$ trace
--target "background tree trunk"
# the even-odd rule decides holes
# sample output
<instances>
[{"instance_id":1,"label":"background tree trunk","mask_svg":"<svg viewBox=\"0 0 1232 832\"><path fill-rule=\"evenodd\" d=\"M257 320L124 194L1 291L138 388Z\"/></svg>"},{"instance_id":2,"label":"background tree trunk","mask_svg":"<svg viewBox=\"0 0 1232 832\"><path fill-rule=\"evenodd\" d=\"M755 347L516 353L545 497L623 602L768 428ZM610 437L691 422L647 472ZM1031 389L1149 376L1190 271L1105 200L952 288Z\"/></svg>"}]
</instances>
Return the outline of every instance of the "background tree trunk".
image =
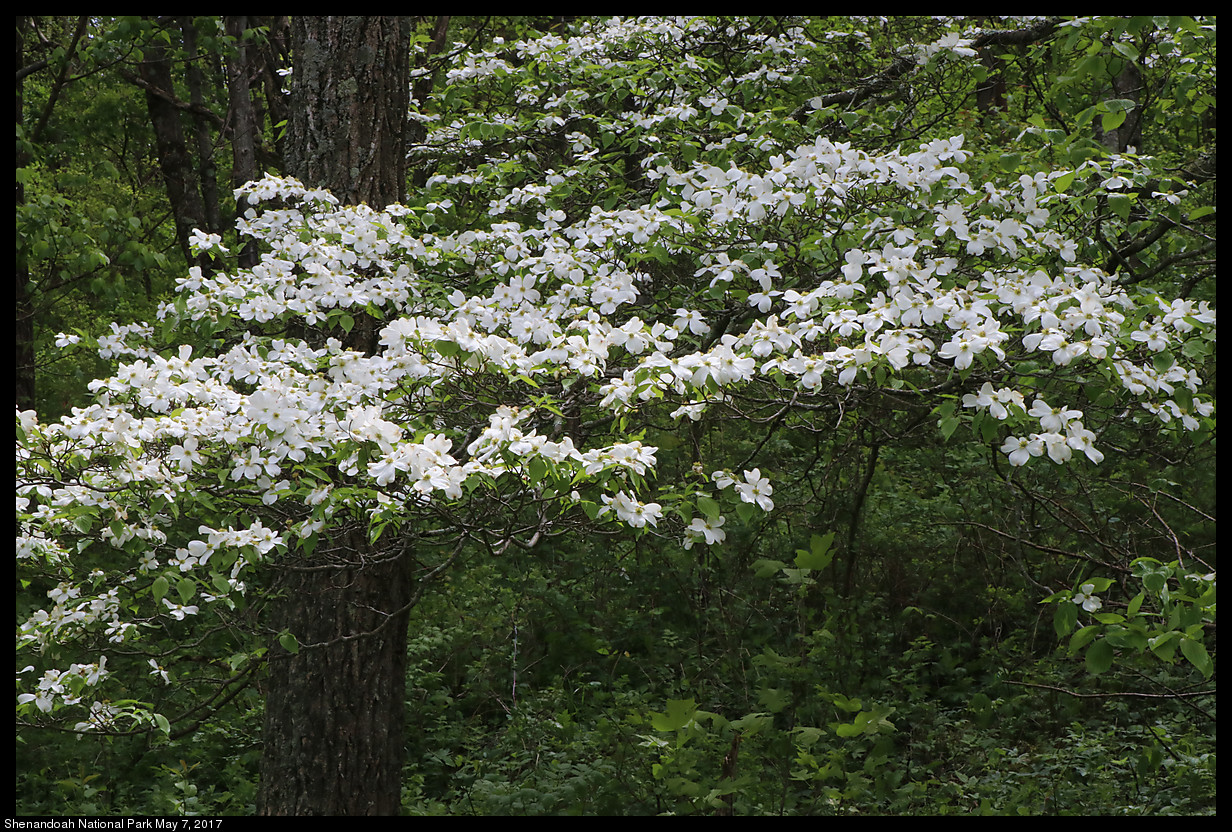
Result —
<instances>
[{"instance_id":1,"label":"background tree trunk","mask_svg":"<svg viewBox=\"0 0 1232 832\"><path fill-rule=\"evenodd\" d=\"M1109 98L1126 99L1135 101L1135 108L1128 113L1125 121L1117 128L1106 131L1100 131L1099 140L1111 151L1117 153L1126 153L1130 147L1135 147L1138 152L1143 152L1141 122L1141 103L1143 96L1143 79L1141 71L1135 63L1127 61L1124 67L1113 80Z\"/></svg>"},{"instance_id":2,"label":"background tree trunk","mask_svg":"<svg viewBox=\"0 0 1232 832\"><path fill-rule=\"evenodd\" d=\"M332 550L292 560L278 578L279 597L273 605L277 630L288 629L304 647L294 654L275 646L270 655L258 813L265 815L387 815L399 811L403 760L407 622L412 588L402 551L375 550L361 524L334 538ZM409 26L404 19L307 17L292 22L293 83L286 152L288 172L310 186L327 188L348 203L366 202L378 208L402 199L405 183L405 129L409 92ZM356 327L348 347L366 349L372 327Z\"/></svg>"},{"instance_id":3,"label":"background tree trunk","mask_svg":"<svg viewBox=\"0 0 1232 832\"><path fill-rule=\"evenodd\" d=\"M166 48L160 45L149 44L144 47L144 58L139 66L139 74L145 90L148 111L155 136L158 159L175 223L177 239L186 262L210 269L209 257L193 258L188 242L195 227L204 229L208 226L205 208L199 188L198 177L189 152L175 99L170 60Z\"/></svg>"},{"instance_id":4,"label":"background tree trunk","mask_svg":"<svg viewBox=\"0 0 1232 832\"><path fill-rule=\"evenodd\" d=\"M232 189L237 188L248 182L257 178L256 145L257 121L252 103L252 63L249 59L249 46L243 42L243 33L248 27L248 16L226 16L224 20L226 34L235 39L235 52L229 56L227 64L228 96L230 104L228 117L232 143ZM250 268L258 262L259 254L255 242L247 241L238 257L238 265L243 268Z\"/></svg>"},{"instance_id":5,"label":"background tree trunk","mask_svg":"<svg viewBox=\"0 0 1232 832\"><path fill-rule=\"evenodd\" d=\"M32 409L35 399L35 378L33 344L33 316L29 296L30 272L22 247L18 244L15 274L15 374L16 406L18 410ZM16 125L19 130L24 127L24 75L22 71L25 60L24 49L24 34L29 25L27 18L19 16L16 21ZM19 170L29 163L29 155L19 139L16 154L16 168ZM19 209L25 200L25 190L22 182L19 178L16 183L16 204Z\"/></svg>"},{"instance_id":6,"label":"background tree trunk","mask_svg":"<svg viewBox=\"0 0 1232 832\"><path fill-rule=\"evenodd\" d=\"M222 220L217 181L217 165L214 158L215 142L211 132L211 122L202 115L207 111L204 94L207 83L201 68L204 58L198 47L197 33L193 17L187 15L176 18L181 31L186 55L185 75L193 107L192 116L194 135L197 147L198 175L203 203L205 230L220 234L227 230Z\"/></svg>"}]
</instances>

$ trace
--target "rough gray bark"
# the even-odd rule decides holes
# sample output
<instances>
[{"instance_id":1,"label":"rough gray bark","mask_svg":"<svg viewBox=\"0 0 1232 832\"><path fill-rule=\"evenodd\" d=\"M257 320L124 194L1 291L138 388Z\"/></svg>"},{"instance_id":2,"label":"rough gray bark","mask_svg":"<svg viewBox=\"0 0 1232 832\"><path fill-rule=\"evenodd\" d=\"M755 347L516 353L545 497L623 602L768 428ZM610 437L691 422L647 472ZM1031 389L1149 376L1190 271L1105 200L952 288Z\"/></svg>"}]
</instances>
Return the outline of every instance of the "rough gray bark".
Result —
<instances>
[{"instance_id":1,"label":"rough gray bark","mask_svg":"<svg viewBox=\"0 0 1232 832\"><path fill-rule=\"evenodd\" d=\"M222 233L224 229L219 199L217 177L217 165L214 159L214 139L211 131L213 120L204 116L208 109L205 103L204 89L206 82L201 67L202 62L199 56L196 27L192 16L185 15L176 18L182 34L185 52L188 57L185 68L185 77L188 85L198 165L198 173L204 210L204 229L213 233Z\"/></svg>"},{"instance_id":2,"label":"rough gray bark","mask_svg":"<svg viewBox=\"0 0 1232 832\"><path fill-rule=\"evenodd\" d=\"M1125 121L1117 128L1106 131L1100 130L1099 139L1104 146L1116 153L1125 153L1130 147L1134 147L1140 152L1144 150L1142 146L1141 115L1141 101L1143 97L1143 79L1139 67L1131 62L1126 62L1124 68L1113 80L1110 98L1133 100L1136 106L1128 113Z\"/></svg>"},{"instance_id":3,"label":"rough gray bark","mask_svg":"<svg viewBox=\"0 0 1232 832\"><path fill-rule=\"evenodd\" d=\"M298 16L291 21L294 65L286 160L287 172L302 181L327 188L347 204L366 203L376 208L404 200L406 164L405 157L409 83L409 21L403 18Z\"/></svg>"},{"instance_id":4,"label":"rough gray bark","mask_svg":"<svg viewBox=\"0 0 1232 832\"><path fill-rule=\"evenodd\" d=\"M302 646L293 654L276 645L270 653L258 813L264 815L397 815L400 806L404 723L407 626L413 588L407 569L408 553L400 547L378 549L369 541L362 521L323 544L310 558L290 557L281 567L271 612L274 629L290 631ZM311 187L325 187L347 203L366 202L380 208L402 198L405 185L405 129L409 91L409 27L403 19L309 17L292 21L293 84L286 150L288 172ZM372 327L357 327L347 341L351 348L366 349Z\"/></svg>"},{"instance_id":5,"label":"rough gray bark","mask_svg":"<svg viewBox=\"0 0 1232 832\"><path fill-rule=\"evenodd\" d=\"M294 655L279 647L272 648L265 685L266 705L258 815L397 815L400 807L402 768L405 754L404 717L408 610L412 587L405 554L400 550L374 551L361 527L336 536L334 550L284 564L277 580L274 612L279 625L292 631L301 646Z\"/></svg>"}]
</instances>

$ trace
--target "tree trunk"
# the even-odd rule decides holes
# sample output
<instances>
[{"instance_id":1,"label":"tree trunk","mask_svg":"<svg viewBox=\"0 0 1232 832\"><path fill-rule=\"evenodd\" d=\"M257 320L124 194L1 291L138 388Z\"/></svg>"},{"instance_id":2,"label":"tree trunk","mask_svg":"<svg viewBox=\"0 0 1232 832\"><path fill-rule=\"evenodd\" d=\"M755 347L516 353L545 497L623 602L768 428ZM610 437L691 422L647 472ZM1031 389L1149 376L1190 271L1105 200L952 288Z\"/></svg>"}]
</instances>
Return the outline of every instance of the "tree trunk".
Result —
<instances>
[{"instance_id":1,"label":"tree trunk","mask_svg":"<svg viewBox=\"0 0 1232 832\"><path fill-rule=\"evenodd\" d=\"M408 608L412 586L402 552L372 552L364 529L357 528L340 536L336 551L288 564L278 575L274 608L279 625L294 634L300 645L295 655L278 646L271 650L266 688L266 710L257 812L261 815L395 815L399 812L404 754L404 719Z\"/></svg>"},{"instance_id":2,"label":"tree trunk","mask_svg":"<svg viewBox=\"0 0 1232 832\"><path fill-rule=\"evenodd\" d=\"M333 551L315 553L312 559L290 559L277 580L276 629L290 631L304 647L292 655L278 646L271 650L258 813L265 815L379 815L399 812L402 768L407 626L412 585L402 553L373 548L363 527L356 527L335 537ZM286 150L288 172L311 187L325 187L348 203L368 202L378 208L401 199L405 185L405 129L409 90L409 26L399 18L296 17L292 25L293 81ZM357 326L348 347L362 349L371 347Z\"/></svg>"},{"instance_id":3,"label":"tree trunk","mask_svg":"<svg viewBox=\"0 0 1232 832\"><path fill-rule=\"evenodd\" d=\"M252 104L250 49L243 41L243 33L248 27L248 16L225 16L224 21L226 34L235 41L234 52L228 56L227 68L229 111L229 127L231 135L233 157L232 170L232 189L237 188L257 177L256 154L256 131L257 121ZM248 240L238 255L238 265L243 268L252 268L260 259L255 241Z\"/></svg>"},{"instance_id":4,"label":"tree trunk","mask_svg":"<svg viewBox=\"0 0 1232 832\"><path fill-rule=\"evenodd\" d=\"M1135 101L1135 107L1127 115L1126 119L1119 127L1106 131L1099 130L1099 139L1108 149L1115 153L1125 153L1131 147L1135 147L1138 152L1142 152L1141 111L1140 107L1143 96L1143 78L1139 67L1132 62L1127 62L1121 72L1114 78L1111 91L1108 97ZM1100 123L1096 121L1097 129Z\"/></svg>"},{"instance_id":5,"label":"tree trunk","mask_svg":"<svg viewBox=\"0 0 1232 832\"><path fill-rule=\"evenodd\" d=\"M151 43L142 46L144 57L139 66L139 74L144 87L147 106L154 134L159 164L175 223L177 240L187 263L201 266L208 271L213 267L209 254L195 259L190 250L190 238L194 228L208 228L206 213L192 159L187 147L174 92L170 61L165 47Z\"/></svg>"},{"instance_id":6,"label":"tree trunk","mask_svg":"<svg viewBox=\"0 0 1232 832\"><path fill-rule=\"evenodd\" d=\"M288 172L305 183L327 188L346 204L366 203L378 209L404 200L407 115L409 103L409 21L401 18L296 16L292 21L292 49L294 64L286 162Z\"/></svg>"},{"instance_id":7,"label":"tree trunk","mask_svg":"<svg viewBox=\"0 0 1232 832\"><path fill-rule=\"evenodd\" d=\"M197 34L193 16L184 15L178 18L186 53L188 57L185 74L190 94L190 102L193 106L193 126L197 146L198 172L204 211L204 229L212 233L223 233L217 181L217 165L214 159L214 144L209 121L201 114L207 111L204 94L205 81L201 67L202 62L197 43Z\"/></svg>"},{"instance_id":8,"label":"tree trunk","mask_svg":"<svg viewBox=\"0 0 1232 832\"><path fill-rule=\"evenodd\" d=\"M33 409L35 401L35 370L33 336L33 312L30 299L30 272L22 246L18 245L16 251L15 292L15 374L16 406L18 410ZM24 75L21 71L25 60L24 51L24 35L29 26L28 18L19 16L16 22L16 125L20 130L24 125ZM23 143L20 139L17 143L16 169L24 168L31 161ZM19 178L16 183L16 204L19 210L24 203L24 186Z\"/></svg>"}]
</instances>

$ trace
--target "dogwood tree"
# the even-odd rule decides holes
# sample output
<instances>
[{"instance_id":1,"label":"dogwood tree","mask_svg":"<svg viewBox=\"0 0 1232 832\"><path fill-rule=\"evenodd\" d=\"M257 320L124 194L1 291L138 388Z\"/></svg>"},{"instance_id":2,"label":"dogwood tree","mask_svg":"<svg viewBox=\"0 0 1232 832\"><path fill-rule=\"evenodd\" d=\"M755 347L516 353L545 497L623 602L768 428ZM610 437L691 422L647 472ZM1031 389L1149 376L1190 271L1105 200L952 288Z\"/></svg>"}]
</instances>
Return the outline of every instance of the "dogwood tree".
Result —
<instances>
[{"instance_id":1,"label":"dogwood tree","mask_svg":"<svg viewBox=\"0 0 1232 832\"><path fill-rule=\"evenodd\" d=\"M186 274L154 322L118 325L95 345L116 371L92 384L93 402L55 423L16 413L18 578L46 589L48 603L18 623L18 719L104 732L178 728L199 717L167 712L135 692L134 675L169 684L188 655L227 643L227 632L262 633L263 645L237 638L205 699L220 700L275 655L300 654L406 626L402 615L467 546L492 553L621 527L683 546L721 546L733 524L774 510L779 476L755 454L737 459L693 446L689 466L661 467L660 438L710 420L737 419L774 430L836 430L850 412L904 413L942 439L987 445L1003 467L1104 465L1137 430L1186 436L1214 429L1214 399L1203 390L1203 363L1214 355L1215 310L1209 303L1160 295L1107 254L1107 240L1130 241L1152 223L1191 221L1179 196L1190 182L1137 153L1033 154L994 165L960 133L884 147L817 129L897 77L941 80L972 66L995 32L961 23L901 49L878 77L842 90L815 90L810 63L829 48L797 31L761 31L722 21L606 20L572 37L546 36L458 54L436 109L412 105L424 133L410 160L428 175L407 204L353 205L287 176L267 176L240 189L238 232L263 252L257 266ZM402 582L389 607L354 616L349 629L308 633L261 616L284 575L344 572L368 561L398 564L381 580ZM194 246L225 263L236 245L199 232ZM728 67L713 42L741 43L740 65ZM1023 147L1046 147L1049 127L1026 126ZM326 596L294 595L290 604L326 604ZM353 678L359 698L373 667Z\"/></svg>"}]
</instances>

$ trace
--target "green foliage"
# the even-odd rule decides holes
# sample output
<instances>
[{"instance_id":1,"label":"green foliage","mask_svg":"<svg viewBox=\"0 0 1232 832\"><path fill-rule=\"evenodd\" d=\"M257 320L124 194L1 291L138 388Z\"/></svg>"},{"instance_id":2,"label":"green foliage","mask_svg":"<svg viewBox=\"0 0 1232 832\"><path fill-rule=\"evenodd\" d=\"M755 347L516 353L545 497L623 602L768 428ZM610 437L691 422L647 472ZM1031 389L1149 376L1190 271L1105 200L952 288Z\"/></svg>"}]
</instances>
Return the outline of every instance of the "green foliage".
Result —
<instances>
[{"instance_id":1,"label":"green foliage","mask_svg":"<svg viewBox=\"0 0 1232 832\"><path fill-rule=\"evenodd\" d=\"M1099 613L1103 603L1095 595L1108 590L1114 584L1110 578L1097 578L1082 584L1076 591L1056 593L1044 601L1058 603L1053 625L1061 638L1069 635L1069 653L1075 654L1084 650L1087 669L1094 674L1104 673L1112 667L1115 650L1121 650L1155 658L1170 664L1178 660L1177 652L1208 681L1214 673L1214 661L1204 643L1207 631L1213 631L1215 624L1215 577L1213 573L1202 575L1189 571L1178 561L1166 564L1149 557L1135 559L1131 564L1132 576L1141 588L1126 604L1124 614L1113 612ZM1079 606L1089 611L1093 622L1076 630Z\"/></svg>"}]
</instances>

